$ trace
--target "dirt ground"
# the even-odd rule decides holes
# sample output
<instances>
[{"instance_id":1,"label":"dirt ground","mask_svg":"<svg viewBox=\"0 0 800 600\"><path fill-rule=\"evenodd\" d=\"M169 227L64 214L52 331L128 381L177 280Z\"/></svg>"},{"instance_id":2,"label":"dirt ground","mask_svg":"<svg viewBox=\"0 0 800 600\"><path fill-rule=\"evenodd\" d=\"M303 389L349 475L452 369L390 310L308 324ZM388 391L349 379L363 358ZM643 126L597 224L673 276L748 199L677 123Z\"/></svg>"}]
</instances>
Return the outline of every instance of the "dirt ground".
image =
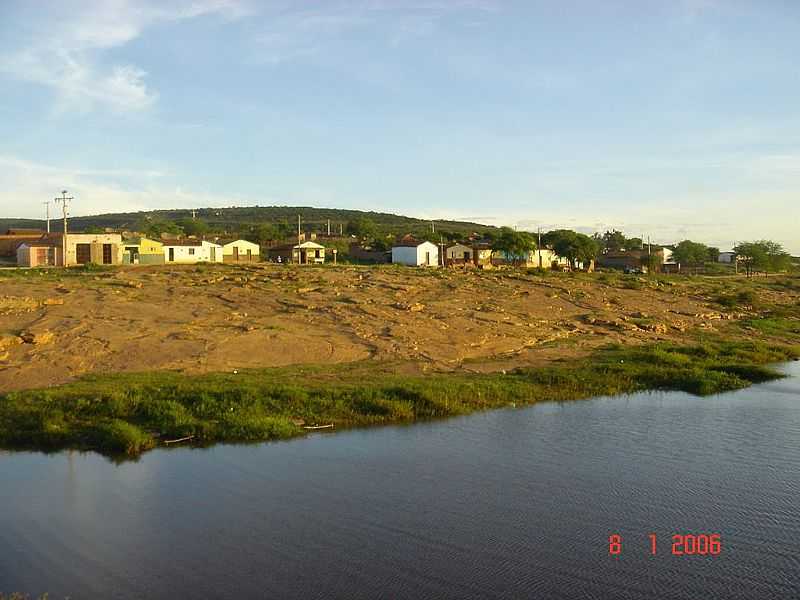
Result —
<instances>
[{"instance_id":1,"label":"dirt ground","mask_svg":"<svg viewBox=\"0 0 800 600\"><path fill-rule=\"evenodd\" d=\"M398 267L297 267L268 265L201 267L143 267L91 273L0 278L0 391L57 385L86 373L170 369L188 372L222 371L246 368L370 360L383 361L392 368L429 372L445 370L488 371L546 364L551 361L585 355L596 347L613 342L633 344L662 340L684 341L691 332L713 330L742 315L724 313L690 286L678 282L658 285L643 278L581 274L540 276L502 272L430 271Z\"/></svg>"}]
</instances>

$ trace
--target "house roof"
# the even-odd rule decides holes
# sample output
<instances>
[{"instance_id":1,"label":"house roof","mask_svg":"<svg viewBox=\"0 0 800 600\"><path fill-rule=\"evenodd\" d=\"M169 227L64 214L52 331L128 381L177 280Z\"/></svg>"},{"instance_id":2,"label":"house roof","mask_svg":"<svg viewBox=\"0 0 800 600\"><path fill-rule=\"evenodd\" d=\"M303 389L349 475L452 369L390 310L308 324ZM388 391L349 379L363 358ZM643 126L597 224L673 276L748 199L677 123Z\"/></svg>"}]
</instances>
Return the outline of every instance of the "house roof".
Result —
<instances>
[{"instance_id":1,"label":"house roof","mask_svg":"<svg viewBox=\"0 0 800 600\"><path fill-rule=\"evenodd\" d=\"M437 245L427 240L405 240L405 239L395 243L392 247L418 247L423 244L428 243L435 245Z\"/></svg>"},{"instance_id":2,"label":"house roof","mask_svg":"<svg viewBox=\"0 0 800 600\"><path fill-rule=\"evenodd\" d=\"M216 244L207 240L185 240L178 240L162 241L164 247L174 246L175 247L179 246L186 247L201 247L205 242L212 245L219 246L219 244Z\"/></svg>"},{"instance_id":3,"label":"house roof","mask_svg":"<svg viewBox=\"0 0 800 600\"><path fill-rule=\"evenodd\" d=\"M24 246L31 247L52 247L50 248L60 247L56 243L48 241L26 241L19 244L17 248Z\"/></svg>"},{"instance_id":4,"label":"house roof","mask_svg":"<svg viewBox=\"0 0 800 600\"><path fill-rule=\"evenodd\" d=\"M293 248L312 249L324 249L324 246L311 241L307 241L300 244L293 246Z\"/></svg>"}]
</instances>

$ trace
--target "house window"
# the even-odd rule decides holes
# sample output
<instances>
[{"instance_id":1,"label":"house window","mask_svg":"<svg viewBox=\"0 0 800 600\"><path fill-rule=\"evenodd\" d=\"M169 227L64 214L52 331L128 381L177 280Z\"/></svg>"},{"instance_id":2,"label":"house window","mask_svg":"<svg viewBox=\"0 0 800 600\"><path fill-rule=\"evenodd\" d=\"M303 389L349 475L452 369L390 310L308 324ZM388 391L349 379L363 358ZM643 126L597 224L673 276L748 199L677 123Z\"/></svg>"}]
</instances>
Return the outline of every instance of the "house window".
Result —
<instances>
[{"instance_id":1,"label":"house window","mask_svg":"<svg viewBox=\"0 0 800 600\"><path fill-rule=\"evenodd\" d=\"M189 255L194 255L195 253L195 249L193 248L189 248Z\"/></svg>"}]
</instances>

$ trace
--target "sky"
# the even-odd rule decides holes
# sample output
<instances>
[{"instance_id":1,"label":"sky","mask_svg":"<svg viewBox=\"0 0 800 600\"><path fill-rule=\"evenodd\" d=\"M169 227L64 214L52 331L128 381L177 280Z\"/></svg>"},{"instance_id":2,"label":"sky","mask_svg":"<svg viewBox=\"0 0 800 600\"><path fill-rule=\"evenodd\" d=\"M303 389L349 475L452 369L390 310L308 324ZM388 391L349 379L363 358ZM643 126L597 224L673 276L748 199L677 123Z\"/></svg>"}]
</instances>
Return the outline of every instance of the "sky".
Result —
<instances>
[{"instance_id":1,"label":"sky","mask_svg":"<svg viewBox=\"0 0 800 600\"><path fill-rule=\"evenodd\" d=\"M221 0L34 2L0 1L0 217L43 218L45 202L66 188L73 197L72 214L215 206L296 205L382 211L431 219L462 219L529 230L567 227L588 233L614 228L661 244L690 239L729 249L736 241L769 238L800 255L800 3L795 0L387 0L319 1Z\"/></svg>"}]
</instances>

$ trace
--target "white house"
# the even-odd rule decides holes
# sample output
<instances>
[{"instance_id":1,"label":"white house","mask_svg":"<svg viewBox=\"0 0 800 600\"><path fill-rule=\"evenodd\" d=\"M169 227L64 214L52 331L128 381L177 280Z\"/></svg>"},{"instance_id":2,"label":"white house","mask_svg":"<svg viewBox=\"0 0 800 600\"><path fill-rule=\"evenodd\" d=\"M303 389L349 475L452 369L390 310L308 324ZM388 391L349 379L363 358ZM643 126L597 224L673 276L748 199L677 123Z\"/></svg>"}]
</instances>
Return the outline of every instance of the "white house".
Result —
<instances>
[{"instance_id":1,"label":"white house","mask_svg":"<svg viewBox=\"0 0 800 600\"><path fill-rule=\"evenodd\" d=\"M235 263L242 262L258 262L260 259L260 245L246 240L239 239L231 241L222 245L223 251L223 262L231 262Z\"/></svg>"},{"instance_id":2,"label":"white house","mask_svg":"<svg viewBox=\"0 0 800 600\"><path fill-rule=\"evenodd\" d=\"M438 249L436 245L427 241L420 242L416 241L409 241L400 243L392 247L392 263L408 265L409 266L438 266L439 258Z\"/></svg>"},{"instance_id":3,"label":"white house","mask_svg":"<svg viewBox=\"0 0 800 600\"><path fill-rule=\"evenodd\" d=\"M718 262L720 263L733 264L736 253L731 251L727 251L725 252L720 252L718 258Z\"/></svg>"},{"instance_id":4,"label":"white house","mask_svg":"<svg viewBox=\"0 0 800 600\"><path fill-rule=\"evenodd\" d=\"M164 242L163 248L165 259L165 264L192 264L209 262L214 263L219 263L223 262L223 249L221 245L206 241L194 240L176 240Z\"/></svg>"}]
</instances>

